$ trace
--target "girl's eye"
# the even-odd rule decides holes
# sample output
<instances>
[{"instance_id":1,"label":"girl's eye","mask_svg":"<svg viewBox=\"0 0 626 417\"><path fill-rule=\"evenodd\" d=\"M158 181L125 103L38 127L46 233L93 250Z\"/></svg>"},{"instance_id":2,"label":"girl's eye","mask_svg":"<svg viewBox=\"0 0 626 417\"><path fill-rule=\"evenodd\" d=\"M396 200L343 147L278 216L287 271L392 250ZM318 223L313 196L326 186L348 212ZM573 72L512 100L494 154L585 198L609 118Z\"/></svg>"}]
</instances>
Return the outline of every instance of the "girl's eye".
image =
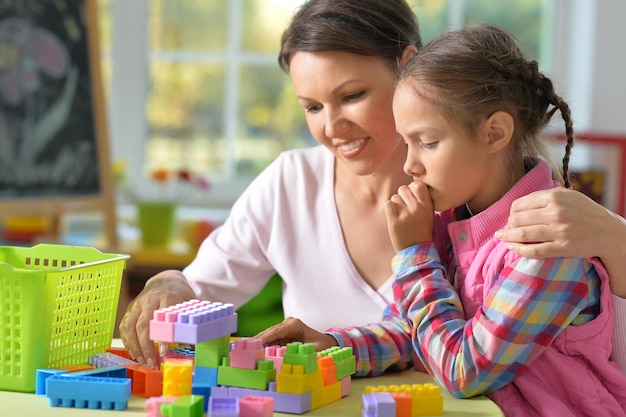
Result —
<instances>
[{"instance_id":1,"label":"girl's eye","mask_svg":"<svg viewBox=\"0 0 626 417\"><path fill-rule=\"evenodd\" d=\"M425 142L427 143L422 142L420 145L421 148L428 149L432 149L436 146L438 142Z\"/></svg>"},{"instance_id":2,"label":"girl's eye","mask_svg":"<svg viewBox=\"0 0 626 417\"><path fill-rule=\"evenodd\" d=\"M354 101L358 99L364 95L365 93L365 91L361 91L357 93L348 94L344 96L344 100L347 101Z\"/></svg>"}]
</instances>

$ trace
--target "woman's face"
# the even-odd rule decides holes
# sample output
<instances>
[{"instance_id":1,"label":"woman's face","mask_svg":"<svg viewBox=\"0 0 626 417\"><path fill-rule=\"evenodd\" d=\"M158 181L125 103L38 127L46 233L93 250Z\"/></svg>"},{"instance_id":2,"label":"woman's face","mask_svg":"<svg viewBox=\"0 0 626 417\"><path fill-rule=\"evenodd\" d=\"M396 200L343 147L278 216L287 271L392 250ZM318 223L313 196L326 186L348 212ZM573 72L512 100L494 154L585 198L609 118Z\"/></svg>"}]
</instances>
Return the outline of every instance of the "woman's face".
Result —
<instances>
[{"instance_id":1,"label":"woman's face","mask_svg":"<svg viewBox=\"0 0 626 417\"><path fill-rule=\"evenodd\" d=\"M296 52L290 63L290 73L299 104L305 109L307 123L314 138L329 149L348 169L358 175L368 175L376 172L398 148L403 146L400 136L396 132L392 109L392 101L396 76L383 59L376 57L369 57L338 51L314 52Z\"/></svg>"}]
</instances>

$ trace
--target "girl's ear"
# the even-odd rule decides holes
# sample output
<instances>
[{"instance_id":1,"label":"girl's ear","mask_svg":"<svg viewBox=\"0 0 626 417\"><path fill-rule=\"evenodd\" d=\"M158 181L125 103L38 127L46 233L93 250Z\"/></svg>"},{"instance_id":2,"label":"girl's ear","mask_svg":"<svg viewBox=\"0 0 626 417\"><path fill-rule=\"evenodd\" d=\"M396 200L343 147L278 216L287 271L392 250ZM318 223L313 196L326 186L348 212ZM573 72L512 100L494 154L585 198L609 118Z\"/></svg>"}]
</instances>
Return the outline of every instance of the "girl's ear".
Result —
<instances>
[{"instance_id":1,"label":"girl's ear","mask_svg":"<svg viewBox=\"0 0 626 417\"><path fill-rule=\"evenodd\" d=\"M492 152L498 152L506 148L512 139L514 131L514 119L509 113L502 111L496 111L485 121L484 128L484 136L486 145Z\"/></svg>"},{"instance_id":2,"label":"girl's ear","mask_svg":"<svg viewBox=\"0 0 626 417\"><path fill-rule=\"evenodd\" d=\"M404 50L401 57L399 62L398 63L398 68L402 68L407 61L409 59L418 52L417 48L413 45L408 45Z\"/></svg>"}]
</instances>

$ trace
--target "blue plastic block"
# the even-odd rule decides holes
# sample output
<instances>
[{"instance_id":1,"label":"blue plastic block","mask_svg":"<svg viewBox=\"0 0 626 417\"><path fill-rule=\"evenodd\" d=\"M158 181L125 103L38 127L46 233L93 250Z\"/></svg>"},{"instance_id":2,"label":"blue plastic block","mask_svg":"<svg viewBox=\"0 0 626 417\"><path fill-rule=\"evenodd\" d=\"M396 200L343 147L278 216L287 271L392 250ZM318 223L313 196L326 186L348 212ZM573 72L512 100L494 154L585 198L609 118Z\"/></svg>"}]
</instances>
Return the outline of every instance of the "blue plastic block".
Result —
<instances>
[{"instance_id":1,"label":"blue plastic block","mask_svg":"<svg viewBox=\"0 0 626 417\"><path fill-rule=\"evenodd\" d=\"M53 375L63 374L68 371L57 369L37 369L36 374L36 388L35 393L36 395L45 396L46 394L46 382L47 378Z\"/></svg>"},{"instance_id":2,"label":"blue plastic block","mask_svg":"<svg viewBox=\"0 0 626 417\"><path fill-rule=\"evenodd\" d=\"M46 394L49 399L50 406L55 406L96 409L108 409L123 410L127 408L129 399L131 395L131 380L127 378L74 377L70 374L49 376L46 381Z\"/></svg>"},{"instance_id":3,"label":"blue plastic block","mask_svg":"<svg viewBox=\"0 0 626 417\"><path fill-rule=\"evenodd\" d=\"M193 384L199 383L204 385L213 386L217 386L218 376L218 368L211 368L199 366L196 365L194 368L193 379Z\"/></svg>"}]
</instances>

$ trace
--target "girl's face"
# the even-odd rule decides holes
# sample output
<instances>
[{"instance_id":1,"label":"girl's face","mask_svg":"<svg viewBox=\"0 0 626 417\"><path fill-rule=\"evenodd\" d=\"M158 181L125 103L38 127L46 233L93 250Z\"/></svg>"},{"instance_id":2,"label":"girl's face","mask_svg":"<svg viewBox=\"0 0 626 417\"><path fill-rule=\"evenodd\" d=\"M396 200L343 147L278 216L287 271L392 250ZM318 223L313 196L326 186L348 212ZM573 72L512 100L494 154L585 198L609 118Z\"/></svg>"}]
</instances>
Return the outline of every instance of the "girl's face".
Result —
<instances>
[{"instance_id":1,"label":"girl's face","mask_svg":"<svg viewBox=\"0 0 626 417\"><path fill-rule=\"evenodd\" d=\"M442 211L457 207L467 203L473 213L483 210L493 203L492 197L494 168L495 162L485 142L478 138L472 138L460 128L452 123L429 101L417 94L414 87L418 84L407 80L400 83L397 87L393 101L393 111L398 132L402 135L409 150L404 168L405 172L416 180L424 183L428 186L435 210Z\"/></svg>"},{"instance_id":2,"label":"girl's face","mask_svg":"<svg viewBox=\"0 0 626 417\"><path fill-rule=\"evenodd\" d=\"M364 56L338 51L314 52L296 52L290 63L290 73L299 104L305 109L307 123L314 138L329 149L337 158L341 162L357 175L367 175L376 172L394 152L402 152L400 136L396 132L392 109L392 101L396 75L381 58Z\"/></svg>"}]
</instances>

